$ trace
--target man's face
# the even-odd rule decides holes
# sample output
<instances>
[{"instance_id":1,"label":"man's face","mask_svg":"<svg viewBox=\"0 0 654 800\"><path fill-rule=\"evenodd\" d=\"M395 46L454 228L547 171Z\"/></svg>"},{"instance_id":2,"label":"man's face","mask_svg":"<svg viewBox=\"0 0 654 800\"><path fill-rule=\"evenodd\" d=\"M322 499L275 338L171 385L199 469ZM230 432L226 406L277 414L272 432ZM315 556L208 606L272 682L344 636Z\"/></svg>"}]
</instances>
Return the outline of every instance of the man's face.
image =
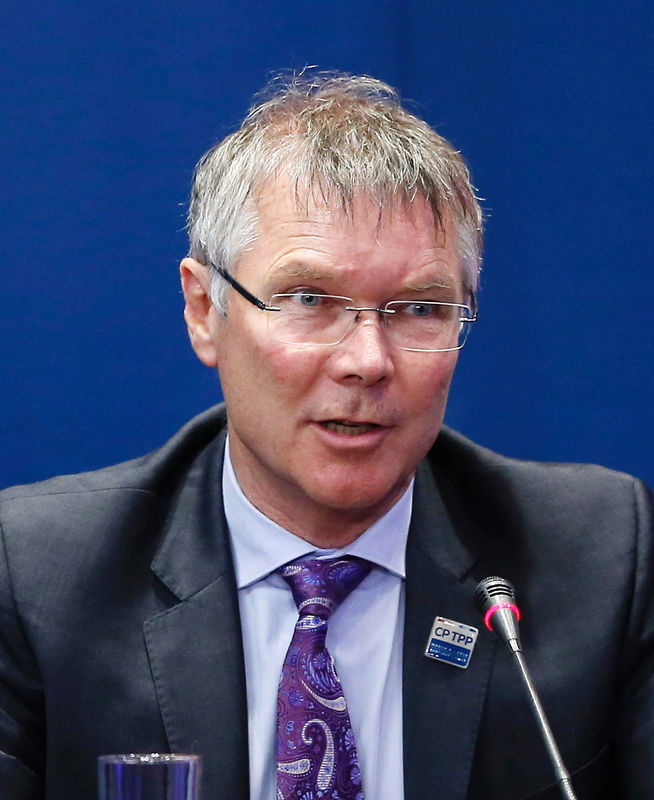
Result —
<instances>
[{"instance_id":1,"label":"man's face","mask_svg":"<svg viewBox=\"0 0 654 800\"><path fill-rule=\"evenodd\" d=\"M234 469L245 494L263 513L300 536L322 546L337 546L353 539L379 517L401 496L440 429L457 353L407 352L391 344L375 312L364 312L348 336L336 346L291 345L272 340L267 331L267 316L230 288L227 318L214 317L211 335L228 412L228 425ZM258 239L236 265L235 276L252 293L268 302L272 294L304 289L354 298L354 306L379 307L394 299L439 299L462 302L463 298L455 229L446 216L443 229L436 229L431 208L420 195L410 206L399 201L383 211L364 197L356 197L351 216L315 197L300 212L294 193L281 182L260 196Z\"/></svg>"}]
</instances>

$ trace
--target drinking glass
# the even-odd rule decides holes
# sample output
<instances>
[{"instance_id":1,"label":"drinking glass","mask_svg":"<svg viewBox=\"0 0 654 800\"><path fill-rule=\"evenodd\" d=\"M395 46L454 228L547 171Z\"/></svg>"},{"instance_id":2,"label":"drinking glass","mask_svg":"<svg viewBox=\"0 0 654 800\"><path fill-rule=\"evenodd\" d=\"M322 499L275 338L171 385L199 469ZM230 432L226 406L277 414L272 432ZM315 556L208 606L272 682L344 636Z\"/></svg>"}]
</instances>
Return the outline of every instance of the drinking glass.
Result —
<instances>
[{"instance_id":1,"label":"drinking glass","mask_svg":"<svg viewBox=\"0 0 654 800\"><path fill-rule=\"evenodd\" d=\"M200 768L200 757L195 755L169 754L129 754L103 755L98 758L98 800L199 800Z\"/></svg>"}]
</instances>

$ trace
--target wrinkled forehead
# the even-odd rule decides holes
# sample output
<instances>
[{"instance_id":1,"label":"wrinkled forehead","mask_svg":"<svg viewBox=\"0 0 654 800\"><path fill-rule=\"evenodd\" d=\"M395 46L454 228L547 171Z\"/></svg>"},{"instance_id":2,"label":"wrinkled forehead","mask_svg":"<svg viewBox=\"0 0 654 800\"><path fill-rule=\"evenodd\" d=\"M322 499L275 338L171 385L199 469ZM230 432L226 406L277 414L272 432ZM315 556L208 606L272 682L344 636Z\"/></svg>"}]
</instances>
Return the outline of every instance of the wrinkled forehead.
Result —
<instances>
[{"instance_id":1,"label":"wrinkled forehead","mask_svg":"<svg viewBox=\"0 0 654 800\"><path fill-rule=\"evenodd\" d=\"M379 231L400 218L424 229L428 227L438 245L443 247L445 238L458 237L453 216L448 208L436 208L417 190L389 193L378 190L374 187L364 187L352 190L317 179L310 185L303 181L294 180L284 173L264 182L253 196L253 209L257 217L259 233L262 226L273 211L277 215L283 213L300 221L314 221L343 228L373 230Z\"/></svg>"},{"instance_id":2,"label":"wrinkled forehead","mask_svg":"<svg viewBox=\"0 0 654 800\"><path fill-rule=\"evenodd\" d=\"M334 189L313 186L309 189L297 186L282 178L268 185L256 195L256 235L237 263L237 275L247 285L269 281L265 288L290 277L322 281L332 294L336 281L372 295L384 288L390 293L410 288L449 287L459 296L464 287L458 250L458 241L451 214L446 211L438 219L422 194L409 197L397 194L383 199L362 191L346 196Z\"/></svg>"}]
</instances>

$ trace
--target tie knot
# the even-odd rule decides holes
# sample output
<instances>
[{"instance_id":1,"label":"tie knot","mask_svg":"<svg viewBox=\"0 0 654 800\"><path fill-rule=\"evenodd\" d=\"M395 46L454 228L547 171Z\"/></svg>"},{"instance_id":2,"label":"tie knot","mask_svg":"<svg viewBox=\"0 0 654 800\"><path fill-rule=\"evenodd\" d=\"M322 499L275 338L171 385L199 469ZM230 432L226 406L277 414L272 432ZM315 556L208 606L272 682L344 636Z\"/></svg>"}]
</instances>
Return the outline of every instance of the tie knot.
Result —
<instances>
[{"instance_id":1,"label":"tie knot","mask_svg":"<svg viewBox=\"0 0 654 800\"><path fill-rule=\"evenodd\" d=\"M372 564L366 560L352 556L335 559L316 559L288 564L280 569L280 573L291 588L300 616L312 615L327 620L338 606L361 582L371 570Z\"/></svg>"}]
</instances>

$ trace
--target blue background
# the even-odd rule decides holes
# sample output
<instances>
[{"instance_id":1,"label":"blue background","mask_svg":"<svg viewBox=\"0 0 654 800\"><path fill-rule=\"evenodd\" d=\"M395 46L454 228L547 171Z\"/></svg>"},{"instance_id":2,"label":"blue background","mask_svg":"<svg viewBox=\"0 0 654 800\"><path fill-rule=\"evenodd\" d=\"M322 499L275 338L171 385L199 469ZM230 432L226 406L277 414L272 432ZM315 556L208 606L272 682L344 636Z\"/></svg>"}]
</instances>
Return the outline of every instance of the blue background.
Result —
<instances>
[{"instance_id":1,"label":"blue background","mask_svg":"<svg viewBox=\"0 0 654 800\"><path fill-rule=\"evenodd\" d=\"M196 360L186 339L176 266L185 252L184 212L192 169L199 155L237 124L271 70L310 64L372 74L394 84L422 115L466 154L489 217L480 320L461 357L447 418L449 423L486 445L513 455L537 459L594 461L639 474L654 484L651 440L654 421L652 227L652 63L654 16L648 3L515 2L358 0L304 3L79 2L70 0L29 1L3 9L0 85L1 175L0 243L3 272L0 309L0 485L33 480L58 472L94 468L151 450L220 395L216 376Z\"/></svg>"}]
</instances>

